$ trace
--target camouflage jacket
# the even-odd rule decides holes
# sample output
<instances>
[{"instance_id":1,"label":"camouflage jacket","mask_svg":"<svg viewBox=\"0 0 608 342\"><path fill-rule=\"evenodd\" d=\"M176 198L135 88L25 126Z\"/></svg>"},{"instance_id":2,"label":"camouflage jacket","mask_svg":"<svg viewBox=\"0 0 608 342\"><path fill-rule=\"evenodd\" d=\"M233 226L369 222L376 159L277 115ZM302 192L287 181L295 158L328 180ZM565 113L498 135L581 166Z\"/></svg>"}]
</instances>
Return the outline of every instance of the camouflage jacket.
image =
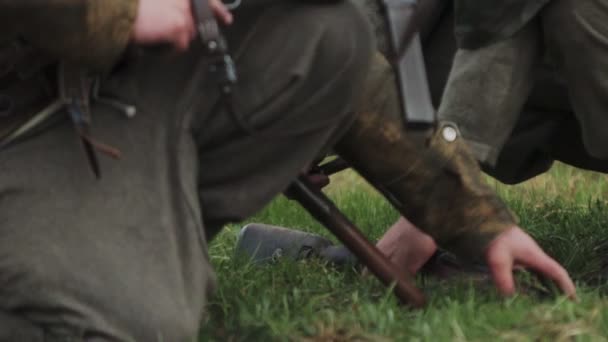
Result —
<instances>
[{"instance_id":1,"label":"camouflage jacket","mask_svg":"<svg viewBox=\"0 0 608 342\"><path fill-rule=\"evenodd\" d=\"M137 0L100 0L96 1L76 0L0 0L0 81L1 97L10 99L0 104L0 147L7 137L15 134L24 127L55 100L57 96L54 81L46 76L46 70L61 61L80 66L96 72L108 71L119 59L129 42L138 4Z\"/></svg>"},{"instance_id":2,"label":"camouflage jacket","mask_svg":"<svg viewBox=\"0 0 608 342\"><path fill-rule=\"evenodd\" d=\"M53 58L71 61L92 68L100 70L107 69L113 65L126 47L130 38L133 24L137 11L138 0L109 0L97 1L75 0L48 0L44 1L32 0L0 0L0 43L19 38L34 46Z\"/></svg>"},{"instance_id":3,"label":"camouflage jacket","mask_svg":"<svg viewBox=\"0 0 608 342\"><path fill-rule=\"evenodd\" d=\"M497 1L479 0L455 0L455 31L460 47L467 49L473 49L485 46L498 40L506 38L512 35L526 25L550 0L501 0Z\"/></svg>"}]
</instances>

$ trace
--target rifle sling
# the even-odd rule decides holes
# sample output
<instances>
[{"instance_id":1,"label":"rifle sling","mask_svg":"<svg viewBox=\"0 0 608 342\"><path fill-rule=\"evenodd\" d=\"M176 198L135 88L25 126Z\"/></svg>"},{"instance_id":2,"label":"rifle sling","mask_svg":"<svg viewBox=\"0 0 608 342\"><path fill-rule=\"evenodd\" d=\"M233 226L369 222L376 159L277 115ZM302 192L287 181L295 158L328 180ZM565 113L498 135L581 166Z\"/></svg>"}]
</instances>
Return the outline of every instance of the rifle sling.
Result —
<instances>
[{"instance_id":1,"label":"rifle sling","mask_svg":"<svg viewBox=\"0 0 608 342\"><path fill-rule=\"evenodd\" d=\"M417 14L419 5L417 0L384 0L385 18L388 30L391 62L395 71L400 99L402 114L407 127L416 129L420 128L424 129L434 126L436 121L436 112L431 99L421 41L418 31L419 25L422 20ZM428 2L437 0L425 0Z\"/></svg>"}]
</instances>

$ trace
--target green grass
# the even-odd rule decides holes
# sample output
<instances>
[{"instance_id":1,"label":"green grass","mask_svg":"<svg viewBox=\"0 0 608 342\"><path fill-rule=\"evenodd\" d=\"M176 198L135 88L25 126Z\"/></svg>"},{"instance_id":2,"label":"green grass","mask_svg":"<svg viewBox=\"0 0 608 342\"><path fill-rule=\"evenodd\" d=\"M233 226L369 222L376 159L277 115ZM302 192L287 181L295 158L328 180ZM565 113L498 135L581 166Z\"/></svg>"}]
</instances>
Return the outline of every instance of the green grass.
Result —
<instances>
[{"instance_id":1,"label":"green grass","mask_svg":"<svg viewBox=\"0 0 608 342\"><path fill-rule=\"evenodd\" d=\"M508 187L489 180L520 218L521 222L549 253L564 264L579 285L580 303L574 303L559 297L541 297L530 291L509 299L501 299L487 283L474 283L464 278L445 282L418 277L418 285L423 288L429 300L427 309L416 311L400 306L388 290L372 277L361 277L354 269L338 270L313 260L302 262L283 261L272 265L258 266L232 256L239 226L230 226L214 240L210 248L210 256L218 274L218 288L209 308L209 319L204 325L201 340L235 341L485 341L493 339L511 341L608 341L608 302L605 297L608 282L603 280L608 252L605 230L608 225L608 184L606 176L575 170L559 164L548 173L523 185ZM336 176L327 191L340 207L372 239L377 239L398 216L370 187L353 174L348 172ZM295 203L279 198L250 221L293 227L330 237L328 233Z\"/></svg>"}]
</instances>

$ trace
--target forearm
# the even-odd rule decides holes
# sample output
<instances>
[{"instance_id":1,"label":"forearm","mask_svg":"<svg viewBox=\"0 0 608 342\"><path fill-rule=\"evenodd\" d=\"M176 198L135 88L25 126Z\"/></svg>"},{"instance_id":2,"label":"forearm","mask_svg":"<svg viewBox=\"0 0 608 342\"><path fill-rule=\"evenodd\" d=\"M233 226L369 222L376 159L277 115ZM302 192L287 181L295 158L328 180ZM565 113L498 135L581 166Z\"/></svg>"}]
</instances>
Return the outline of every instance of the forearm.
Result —
<instances>
[{"instance_id":1,"label":"forearm","mask_svg":"<svg viewBox=\"0 0 608 342\"><path fill-rule=\"evenodd\" d=\"M481 259L491 241L503 232L517 225L517 218L489 185L485 181L478 165L462 138L458 137L456 141L449 142L444 139L441 126L435 133L429 144L427 153L431 153L440 166L435 175L437 182L434 188L435 193L425 205L429 216L420 219L431 228L429 233L439 245L469 259Z\"/></svg>"},{"instance_id":2,"label":"forearm","mask_svg":"<svg viewBox=\"0 0 608 342\"><path fill-rule=\"evenodd\" d=\"M353 125L336 148L339 154L353 165L355 169L381 190L404 216L435 239L439 245L465 257L480 258L489 242L502 232L515 225L515 218L493 191L484 181L476 161L472 158L461 139L450 142L446 141L438 130L425 146L415 143L405 130L399 116L399 103L392 75L385 62L377 58L358 109L359 114Z\"/></svg>"},{"instance_id":3,"label":"forearm","mask_svg":"<svg viewBox=\"0 0 608 342\"><path fill-rule=\"evenodd\" d=\"M0 0L0 25L4 31L3 36L9 35L23 38L29 43L40 49L54 58L72 61L99 70L107 70L117 61L129 42L133 25L137 12L138 0L22 0L18 1L10 0Z\"/></svg>"}]
</instances>

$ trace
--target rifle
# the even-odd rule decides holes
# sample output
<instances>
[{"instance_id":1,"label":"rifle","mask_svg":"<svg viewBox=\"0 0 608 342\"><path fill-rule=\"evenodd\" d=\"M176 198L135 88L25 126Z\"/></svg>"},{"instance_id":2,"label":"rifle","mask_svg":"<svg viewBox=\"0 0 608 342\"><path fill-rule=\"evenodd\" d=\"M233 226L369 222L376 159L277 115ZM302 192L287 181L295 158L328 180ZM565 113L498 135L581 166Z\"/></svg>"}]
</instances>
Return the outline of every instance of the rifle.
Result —
<instances>
[{"instance_id":1,"label":"rifle","mask_svg":"<svg viewBox=\"0 0 608 342\"><path fill-rule=\"evenodd\" d=\"M402 117L408 129L425 130L435 125L435 110L432 104L426 74L420 37L418 29L429 13L435 14L445 2L441 0L423 0L424 5L420 7L417 0L381 0L386 25L390 40L390 59L397 77L397 86L399 90ZM421 291L415 287L410 277L398 268L372 244L348 218L303 174L291 184L286 193L291 198L297 201L316 219L320 222L342 242L360 261L373 274L387 286L393 285L393 291L402 303L418 308L425 305L425 298ZM236 81L236 74L231 60L214 18L206 13L210 13L206 0L192 0L200 36L212 61L210 69L217 78L221 93L229 106L230 101L231 87ZM338 159L318 167L324 174L329 175L349 167L343 160ZM426 13L424 18L420 13Z\"/></svg>"},{"instance_id":2,"label":"rifle","mask_svg":"<svg viewBox=\"0 0 608 342\"><path fill-rule=\"evenodd\" d=\"M382 8L389 40L388 58L392 65L396 75L397 88L399 92L402 117L405 125L408 129L425 131L435 125L435 110L432 103L427 78L419 30L422 23L432 22L446 3L441 0L424 0L420 6L417 0L383 0ZM402 303L418 308L426 305L423 293L415 287L410 277L400 270L371 243L367 240L356 226L335 206L333 202L304 176L300 176L287 190L289 197L300 203L309 213L329 230L382 282L388 286L394 284L393 291ZM319 166L318 170L323 174L330 175L348 168L348 163L339 158Z\"/></svg>"}]
</instances>

